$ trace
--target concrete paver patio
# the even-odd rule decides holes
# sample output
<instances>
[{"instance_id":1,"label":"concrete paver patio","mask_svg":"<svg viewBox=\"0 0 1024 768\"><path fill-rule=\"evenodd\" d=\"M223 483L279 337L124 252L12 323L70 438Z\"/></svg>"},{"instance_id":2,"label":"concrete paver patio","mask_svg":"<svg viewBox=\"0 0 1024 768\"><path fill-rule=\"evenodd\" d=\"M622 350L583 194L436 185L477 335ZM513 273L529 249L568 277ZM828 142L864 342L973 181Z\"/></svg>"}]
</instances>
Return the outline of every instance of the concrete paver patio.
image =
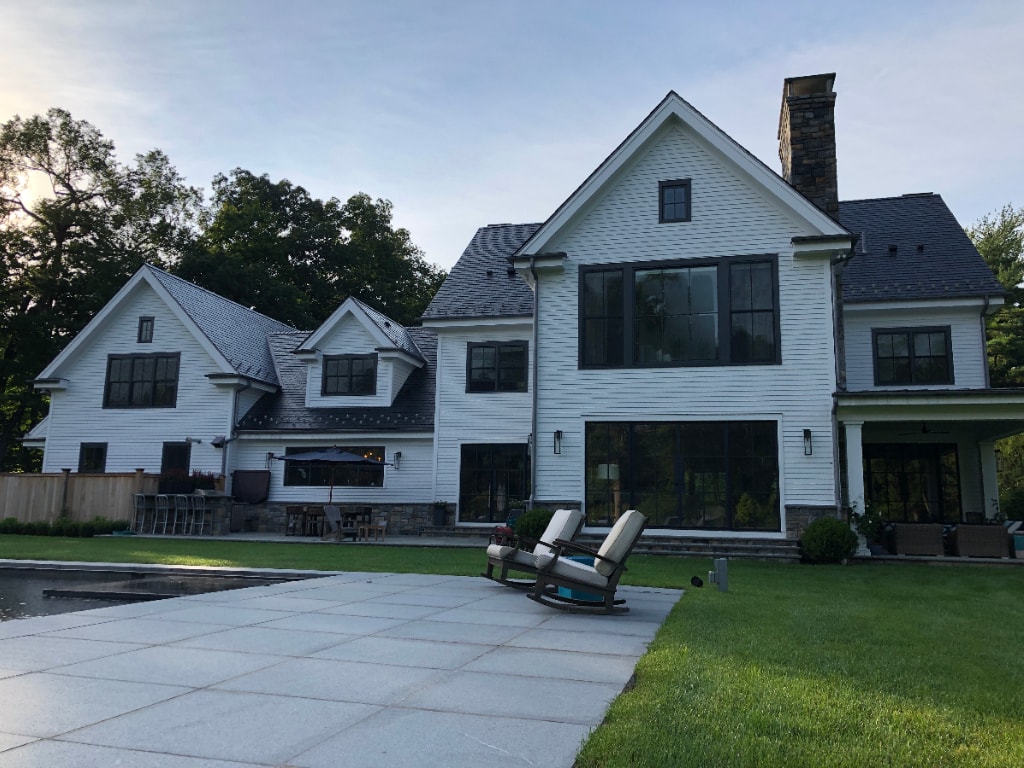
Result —
<instances>
[{"instance_id":1,"label":"concrete paver patio","mask_svg":"<svg viewBox=\"0 0 1024 768\"><path fill-rule=\"evenodd\" d=\"M675 590L620 587L631 609L626 616L588 616L559 613L528 600L524 595L481 578L401 574L347 573L320 578L0 623L0 766L7 768L126 765L135 768L360 767L571 766L579 747L629 680L636 662L681 594Z\"/></svg>"}]
</instances>

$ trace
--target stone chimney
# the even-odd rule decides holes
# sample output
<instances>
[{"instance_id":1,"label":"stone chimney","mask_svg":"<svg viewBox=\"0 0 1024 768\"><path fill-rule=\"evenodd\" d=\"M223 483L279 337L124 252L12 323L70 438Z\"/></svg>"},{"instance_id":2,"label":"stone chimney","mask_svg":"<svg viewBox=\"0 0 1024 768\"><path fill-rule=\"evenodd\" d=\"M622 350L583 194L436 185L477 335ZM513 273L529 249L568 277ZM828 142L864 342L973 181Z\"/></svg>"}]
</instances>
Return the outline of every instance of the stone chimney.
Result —
<instances>
[{"instance_id":1,"label":"stone chimney","mask_svg":"<svg viewBox=\"0 0 1024 768\"><path fill-rule=\"evenodd\" d=\"M833 219L838 218L838 193L834 110L836 95L833 89L835 73L789 78L785 80L779 123L778 139L783 178Z\"/></svg>"}]
</instances>

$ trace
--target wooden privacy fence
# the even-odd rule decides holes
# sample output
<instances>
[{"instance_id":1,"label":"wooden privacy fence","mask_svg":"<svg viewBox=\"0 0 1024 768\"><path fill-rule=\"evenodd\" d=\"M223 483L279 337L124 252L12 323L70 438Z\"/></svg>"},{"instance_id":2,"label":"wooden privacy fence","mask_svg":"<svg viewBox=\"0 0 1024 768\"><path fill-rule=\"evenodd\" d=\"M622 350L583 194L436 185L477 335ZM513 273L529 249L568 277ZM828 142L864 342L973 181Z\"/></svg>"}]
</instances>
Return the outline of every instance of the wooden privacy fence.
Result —
<instances>
[{"instance_id":1,"label":"wooden privacy fence","mask_svg":"<svg viewBox=\"0 0 1024 768\"><path fill-rule=\"evenodd\" d=\"M0 519L13 517L22 522L52 522L63 514L75 521L88 521L98 516L113 520L131 520L133 513L133 493L157 493L159 476L138 471L131 473L83 474L64 471L60 473L30 474L0 473Z\"/></svg>"}]
</instances>

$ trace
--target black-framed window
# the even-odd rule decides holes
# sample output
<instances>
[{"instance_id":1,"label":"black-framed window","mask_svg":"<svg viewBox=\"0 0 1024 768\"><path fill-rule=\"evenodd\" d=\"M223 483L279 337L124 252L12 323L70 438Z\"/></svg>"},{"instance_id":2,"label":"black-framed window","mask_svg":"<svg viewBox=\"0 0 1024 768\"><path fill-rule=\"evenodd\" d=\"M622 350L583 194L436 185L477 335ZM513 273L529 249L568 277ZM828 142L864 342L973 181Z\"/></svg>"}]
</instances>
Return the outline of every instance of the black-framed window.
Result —
<instances>
[{"instance_id":1,"label":"black-framed window","mask_svg":"<svg viewBox=\"0 0 1024 768\"><path fill-rule=\"evenodd\" d=\"M377 355L373 354L368 355L341 355L325 357L323 361L322 395L367 396L376 394Z\"/></svg>"},{"instance_id":2,"label":"black-framed window","mask_svg":"<svg viewBox=\"0 0 1024 768\"><path fill-rule=\"evenodd\" d=\"M527 444L462 444L461 449L459 499L459 521L465 523L500 523L506 520L511 509L529 498L530 468Z\"/></svg>"},{"instance_id":3,"label":"black-framed window","mask_svg":"<svg viewBox=\"0 0 1024 768\"><path fill-rule=\"evenodd\" d=\"M732 257L713 260L695 260L586 267L580 269L580 367L643 367L699 365L760 364L780 362L777 262L774 257Z\"/></svg>"},{"instance_id":4,"label":"black-framed window","mask_svg":"<svg viewBox=\"0 0 1024 768\"><path fill-rule=\"evenodd\" d=\"M107 369L103 404L105 408L124 408L175 407L178 385L180 354L109 355Z\"/></svg>"},{"instance_id":5,"label":"black-framed window","mask_svg":"<svg viewBox=\"0 0 1024 768\"><path fill-rule=\"evenodd\" d=\"M106 471L107 443L81 443L79 452L78 469L78 473L103 473Z\"/></svg>"},{"instance_id":6,"label":"black-framed window","mask_svg":"<svg viewBox=\"0 0 1024 768\"><path fill-rule=\"evenodd\" d=\"M863 449L863 462L866 500L889 522L925 522L950 524L960 522L962 517L957 444L895 444L884 444L864 444Z\"/></svg>"},{"instance_id":7,"label":"black-framed window","mask_svg":"<svg viewBox=\"0 0 1024 768\"><path fill-rule=\"evenodd\" d=\"M873 340L875 379L876 385L899 385L952 384L954 380L949 326L943 327L879 329L873 329Z\"/></svg>"},{"instance_id":8,"label":"black-framed window","mask_svg":"<svg viewBox=\"0 0 1024 768\"><path fill-rule=\"evenodd\" d=\"M649 527L685 529L781 530L777 421L696 421L692 422L590 422L586 424L585 492L588 525L611 525L626 509L641 509L650 519Z\"/></svg>"},{"instance_id":9,"label":"black-framed window","mask_svg":"<svg viewBox=\"0 0 1024 768\"><path fill-rule=\"evenodd\" d=\"M154 326L155 318L151 316L140 316L138 323L137 343L152 343L153 339Z\"/></svg>"},{"instance_id":10,"label":"black-framed window","mask_svg":"<svg viewBox=\"0 0 1024 768\"><path fill-rule=\"evenodd\" d=\"M384 446L338 446L340 450L369 458L376 459L381 464L371 464L285 461L284 486L345 487L382 487L384 483ZM285 455L327 450L327 446L285 448Z\"/></svg>"},{"instance_id":11,"label":"black-framed window","mask_svg":"<svg viewBox=\"0 0 1024 768\"><path fill-rule=\"evenodd\" d=\"M524 341L494 342L471 343L467 344L467 392L527 392L528 350L528 343Z\"/></svg>"},{"instance_id":12,"label":"black-framed window","mask_svg":"<svg viewBox=\"0 0 1024 768\"><path fill-rule=\"evenodd\" d=\"M691 182L689 178L683 180L665 181L659 182L659 223L685 222L691 219Z\"/></svg>"}]
</instances>

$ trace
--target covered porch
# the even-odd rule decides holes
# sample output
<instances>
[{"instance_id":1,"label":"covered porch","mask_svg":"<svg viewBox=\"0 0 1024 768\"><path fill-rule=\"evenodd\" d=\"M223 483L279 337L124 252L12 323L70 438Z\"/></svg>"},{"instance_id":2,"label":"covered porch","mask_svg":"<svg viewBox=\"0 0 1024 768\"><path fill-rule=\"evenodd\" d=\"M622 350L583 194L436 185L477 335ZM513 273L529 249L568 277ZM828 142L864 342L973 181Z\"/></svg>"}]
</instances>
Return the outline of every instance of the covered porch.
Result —
<instances>
[{"instance_id":1,"label":"covered porch","mask_svg":"<svg viewBox=\"0 0 1024 768\"><path fill-rule=\"evenodd\" d=\"M837 398L837 417L841 430L841 450L845 455L845 499L850 508L861 512L871 509L892 525L925 524L945 526L992 523L1000 519L996 444L1000 439L1024 432L1024 390L915 391L838 393Z\"/></svg>"}]
</instances>

